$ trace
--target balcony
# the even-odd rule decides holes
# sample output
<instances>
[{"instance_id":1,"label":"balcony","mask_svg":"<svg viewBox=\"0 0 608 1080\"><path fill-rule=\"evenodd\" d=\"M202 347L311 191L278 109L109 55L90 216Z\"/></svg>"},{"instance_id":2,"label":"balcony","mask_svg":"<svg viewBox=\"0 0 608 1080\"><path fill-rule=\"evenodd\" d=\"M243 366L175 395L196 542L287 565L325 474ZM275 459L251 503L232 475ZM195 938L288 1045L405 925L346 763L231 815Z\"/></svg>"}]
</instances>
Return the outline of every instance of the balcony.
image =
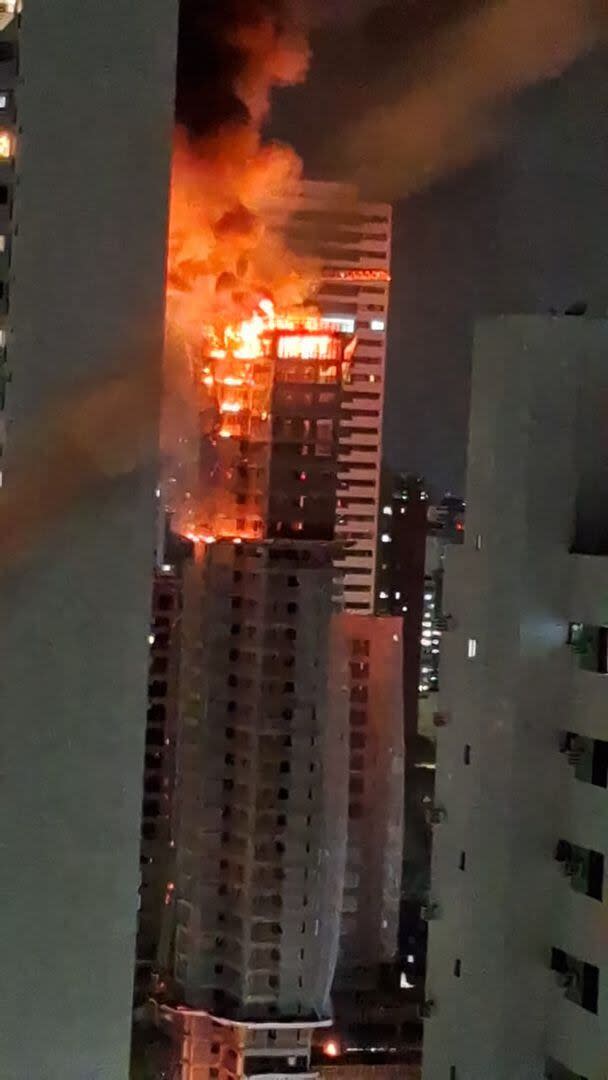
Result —
<instances>
[{"instance_id":1,"label":"balcony","mask_svg":"<svg viewBox=\"0 0 608 1080\"><path fill-rule=\"evenodd\" d=\"M562 990L566 999L594 1014L598 1013L599 981L599 969L594 965L585 962L573 956L558 948L553 948L551 952L551 968L554 973L558 987Z\"/></svg>"},{"instance_id":2,"label":"balcony","mask_svg":"<svg viewBox=\"0 0 608 1080\"><path fill-rule=\"evenodd\" d=\"M603 897L604 857L601 853L572 844L565 840L559 840L554 857L560 866L565 877L569 880L570 886L574 891L601 901Z\"/></svg>"}]
</instances>

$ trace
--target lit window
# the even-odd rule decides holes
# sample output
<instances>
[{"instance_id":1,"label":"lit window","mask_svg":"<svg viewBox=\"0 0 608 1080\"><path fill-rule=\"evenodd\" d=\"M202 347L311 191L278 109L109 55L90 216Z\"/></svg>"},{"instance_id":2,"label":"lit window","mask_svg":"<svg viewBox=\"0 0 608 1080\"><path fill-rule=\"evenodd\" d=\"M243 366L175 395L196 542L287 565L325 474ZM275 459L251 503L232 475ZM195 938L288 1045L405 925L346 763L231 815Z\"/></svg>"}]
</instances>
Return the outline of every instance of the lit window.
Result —
<instances>
[{"instance_id":1,"label":"lit window","mask_svg":"<svg viewBox=\"0 0 608 1080\"><path fill-rule=\"evenodd\" d=\"M401 609L403 613L407 613L408 609L407 605L402 605L402 607Z\"/></svg>"},{"instance_id":2,"label":"lit window","mask_svg":"<svg viewBox=\"0 0 608 1080\"><path fill-rule=\"evenodd\" d=\"M477 654L477 640L473 638L468 638L468 644L467 655L469 659L475 658Z\"/></svg>"},{"instance_id":3,"label":"lit window","mask_svg":"<svg viewBox=\"0 0 608 1080\"><path fill-rule=\"evenodd\" d=\"M388 593L385 591L381 591L379 595L380 597L380 599L388 599Z\"/></svg>"},{"instance_id":4,"label":"lit window","mask_svg":"<svg viewBox=\"0 0 608 1080\"><path fill-rule=\"evenodd\" d=\"M8 95L5 93L0 93L0 109L6 109L8 104Z\"/></svg>"},{"instance_id":5,"label":"lit window","mask_svg":"<svg viewBox=\"0 0 608 1080\"><path fill-rule=\"evenodd\" d=\"M392 509L390 505L387 505L383 507L383 514L390 516L392 516Z\"/></svg>"},{"instance_id":6,"label":"lit window","mask_svg":"<svg viewBox=\"0 0 608 1080\"><path fill-rule=\"evenodd\" d=\"M370 326L371 330L374 331L381 332L385 330L385 324L384 320L376 319L371 321Z\"/></svg>"},{"instance_id":7,"label":"lit window","mask_svg":"<svg viewBox=\"0 0 608 1080\"><path fill-rule=\"evenodd\" d=\"M408 954L406 958L407 962L409 963L413 963L415 962L415 958L414 954Z\"/></svg>"},{"instance_id":8,"label":"lit window","mask_svg":"<svg viewBox=\"0 0 608 1080\"><path fill-rule=\"evenodd\" d=\"M415 984L409 982L406 972L401 972L400 979L400 988L405 990L414 988Z\"/></svg>"},{"instance_id":9,"label":"lit window","mask_svg":"<svg viewBox=\"0 0 608 1080\"><path fill-rule=\"evenodd\" d=\"M155 641L155 636L154 634L150 634L148 637L148 641L149 645L153 645Z\"/></svg>"},{"instance_id":10,"label":"lit window","mask_svg":"<svg viewBox=\"0 0 608 1080\"><path fill-rule=\"evenodd\" d=\"M397 634L393 634L393 640L394 642L398 642L399 640L399 635Z\"/></svg>"},{"instance_id":11,"label":"lit window","mask_svg":"<svg viewBox=\"0 0 608 1080\"><path fill-rule=\"evenodd\" d=\"M390 543L391 541L391 536L387 533L383 533L381 537L381 541L384 543Z\"/></svg>"},{"instance_id":12,"label":"lit window","mask_svg":"<svg viewBox=\"0 0 608 1080\"><path fill-rule=\"evenodd\" d=\"M7 131L2 131L0 134L0 159L7 159L11 157L12 153L12 141L11 136Z\"/></svg>"},{"instance_id":13,"label":"lit window","mask_svg":"<svg viewBox=\"0 0 608 1080\"><path fill-rule=\"evenodd\" d=\"M479 551L480 550L482 549L482 535L478 533L475 539L475 549Z\"/></svg>"}]
</instances>

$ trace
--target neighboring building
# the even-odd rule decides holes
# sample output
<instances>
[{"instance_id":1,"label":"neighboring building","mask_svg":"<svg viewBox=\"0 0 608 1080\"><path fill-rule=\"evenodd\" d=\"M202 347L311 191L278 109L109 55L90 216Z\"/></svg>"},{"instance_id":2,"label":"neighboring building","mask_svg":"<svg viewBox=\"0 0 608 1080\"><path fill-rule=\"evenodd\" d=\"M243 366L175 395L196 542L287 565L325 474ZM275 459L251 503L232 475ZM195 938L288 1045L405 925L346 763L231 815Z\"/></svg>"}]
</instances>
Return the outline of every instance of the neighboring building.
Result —
<instances>
[{"instance_id":1,"label":"neighboring building","mask_svg":"<svg viewBox=\"0 0 608 1080\"><path fill-rule=\"evenodd\" d=\"M418 477L392 473L388 468L383 473L382 496L379 510L377 578L376 583L376 613L403 616L403 679L404 731L406 742L416 735L421 666L421 634L424 612L425 559L428 530L427 516L429 499L423 480Z\"/></svg>"},{"instance_id":2,"label":"neighboring building","mask_svg":"<svg viewBox=\"0 0 608 1080\"><path fill-rule=\"evenodd\" d=\"M156 413L159 409L169 171L173 118L176 7L165 0L132 1L64 0L59 3L5 1L0 6L0 345L5 395L2 425L8 432L3 458L3 497L12 500L15 475L32 491L31 503L18 509L34 522L40 500L45 509L40 526L30 528L27 561L2 566L0 646L3 662L0 696L3 736L0 924L2 928L4 986L0 1059L5 1080L126 1077L128 1068L138 879L138 855L151 575L154 545ZM129 363L147 365L142 407L149 424L142 453L150 453L150 469L111 460L120 417L109 415L103 391L111 374L127 371ZM20 474L19 444L38 439L35 477ZM90 412L74 417L74 403L84 386L101 392L86 399Z\"/></svg>"},{"instance_id":3,"label":"neighboring building","mask_svg":"<svg viewBox=\"0 0 608 1080\"><path fill-rule=\"evenodd\" d=\"M343 338L322 327L316 334L287 325L263 336L251 357L227 352L215 365L212 376L223 426L210 440L219 456L214 471L223 478L209 517L202 482L198 515L218 532L207 534L185 576L181 644L180 707L176 752L175 875L167 914L173 917L174 937L167 995L158 995L158 1015L164 1028L174 1033L176 1076L190 1080L210 1074L223 1079L271 1073L308 1075L312 1033L330 1022L330 990L337 959L348 822L348 714L346 645L334 616L332 586L337 548L334 539L339 417L345 367Z\"/></svg>"},{"instance_id":4,"label":"neighboring building","mask_svg":"<svg viewBox=\"0 0 608 1080\"><path fill-rule=\"evenodd\" d=\"M334 988L348 990L375 985L380 967L392 963L397 955L403 844L404 747L401 662L403 621L400 617L386 618L343 613L335 619L347 643L350 746L350 763L347 860L341 923L340 951Z\"/></svg>"},{"instance_id":5,"label":"neighboring building","mask_svg":"<svg viewBox=\"0 0 608 1080\"><path fill-rule=\"evenodd\" d=\"M374 610L377 511L379 503L388 308L389 302L392 214L390 205L361 202L353 185L303 180L296 194L268 212L268 216L290 214L286 237L294 251L315 256L320 262L321 286L315 299L322 313L332 320L341 320L345 329L356 332L358 341L349 382L344 391L340 432L336 536L349 544L338 564L343 572L344 599L347 610L370 613Z\"/></svg>"},{"instance_id":6,"label":"neighboring building","mask_svg":"<svg viewBox=\"0 0 608 1080\"><path fill-rule=\"evenodd\" d=\"M455 621L443 644L440 699L445 721L438 734L432 893L426 913L431 918L424 1060L424 1080L464 1077L468 1080L600 1079L608 1058L608 969L605 868L608 821L608 674L608 510L608 452L606 426L608 322L578 318L511 317L481 323L476 333L469 453L466 543L448 557L447 604Z\"/></svg>"}]
</instances>

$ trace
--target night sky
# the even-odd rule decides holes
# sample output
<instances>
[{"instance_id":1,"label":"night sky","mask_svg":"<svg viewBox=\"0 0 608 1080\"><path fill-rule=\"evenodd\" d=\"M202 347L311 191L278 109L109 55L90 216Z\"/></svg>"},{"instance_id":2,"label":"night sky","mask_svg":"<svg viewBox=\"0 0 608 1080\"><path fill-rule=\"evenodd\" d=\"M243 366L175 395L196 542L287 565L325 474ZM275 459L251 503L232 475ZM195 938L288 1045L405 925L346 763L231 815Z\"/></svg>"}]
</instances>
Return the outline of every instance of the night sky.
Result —
<instances>
[{"instance_id":1,"label":"night sky","mask_svg":"<svg viewBox=\"0 0 608 1080\"><path fill-rule=\"evenodd\" d=\"M608 243L605 227L608 165L608 63L602 53L573 65L566 75L524 92L502 119L500 141L467 168L449 170L426 190L395 199L392 306L389 327L389 346L384 453L395 467L422 472L436 492L448 490L464 495L472 336L475 318L484 313L560 311L579 299L589 300L595 314L607 313L604 256ZM367 21L328 21L312 34L312 65L306 85L276 93L270 133L294 145L304 159L306 175L312 178L348 179L341 145L358 113L399 93L408 80L416 77L435 32L466 6L450 0L359 5L373 9ZM408 135L396 130L395 139Z\"/></svg>"}]
</instances>

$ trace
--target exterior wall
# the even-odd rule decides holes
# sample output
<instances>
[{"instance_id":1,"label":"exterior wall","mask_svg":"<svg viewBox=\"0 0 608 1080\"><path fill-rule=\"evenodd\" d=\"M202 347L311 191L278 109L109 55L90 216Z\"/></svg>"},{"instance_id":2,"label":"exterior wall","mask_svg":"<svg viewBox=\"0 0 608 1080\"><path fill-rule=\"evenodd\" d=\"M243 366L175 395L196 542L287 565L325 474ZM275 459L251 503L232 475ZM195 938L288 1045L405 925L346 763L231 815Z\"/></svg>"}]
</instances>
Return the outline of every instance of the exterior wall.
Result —
<instances>
[{"instance_id":1,"label":"exterior wall","mask_svg":"<svg viewBox=\"0 0 608 1080\"><path fill-rule=\"evenodd\" d=\"M142 823L140 855L140 897L136 957L135 1000L138 1004L149 995L153 982L153 974L159 968L159 953L164 927L164 914L173 889L172 870L173 859L171 845L173 826L175 774L175 743L177 726L182 590L181 569L175 564L166 564L156 569L153 583L146 737L143 777Z\"/></svg>"},{"instance_id":2,"label":"exterior wall","mask_svg":"<svg viewBox=\"0 0 608 1080\"><path fill-rule=\"evenodd\" d=\"M355 187L340 183L304 181L296 194L269 209L268 216L272 222L290 214L288 236L293 248L320 260L321 287L316 300L324 315L342 318L353 324L358 338L350 381L344 394L340 432L336 535L350 544L339 565L344 574L344 600L347 609L370 614L374 609L374 582L376 559L376 527L379 495L386 350L386 333L389 300L392 212L389 205L360 202ZM369 280L348 280L348 273L368 270L373 272Z\"/></svg>"},{"instance_id":3,"label":"exterior wall","mask_svg":"<svg viewBox=\"0 0 608 1080\"><path fill-rule=\"evenodd\" d=\"M350 783L347 863L344 891L339 962L335 986L354 987L358 979L369 980L369 973L394 960L397 951L403 839L404 760L402 683L400 665L403 623L401 618L368 616L345 613L335 617L348 654L348 688L350 703Z\"/></svg>"},{"instance_id":4,"label":"exterior wall","mask_svg":"<svg viewBox=\"0 0 608 1080\"><path fill-rule=\"evenodd\" d=\"M447 607L456 617L455 629L443 639L441 698L449 722L439 730L436 805L441 817L435 828L432 901L438 906L431 924L427 994L430 1001L425 1043L424 1080L441 1080L450 1075L475 1080L530 1080L541 1075L599 1080L605 1074L608 1003L608 957L603 926L606 903L576 889L555 860L559 840L604 854L608 809L606 791L579 772L579 757L562 753L565 733L606 741L606 675L583 670L568 641L572 621L606 626L607 554L585 554L585 546L603 533L606 515L600 484L608 459L605 428L598 424L608 396L606 363L608 324L591 320L518 317L480 324L476 337L469 459L466 543L448 555ZM558 985L552 949L594 966L600 971L597 1013L576 1000L576 992Z\"/></svg>"},{"instance_id":5,"label":"exterior wall","mask_svg":"<svg viewBox=\"0 0 608 1080\"><path fill-rule=\"evenodd\" d=\"M3 780L0 789L3 888L0 903L5 987L0 1058L5 1080L38 1077L48 1080L118 1080L127 1076L138 882L137 865L149 624L150 584L154 544L155 466L137 471L112 457L117 415L97 414L99 439L94 442L83 417L82 480L107 463L109 476L77 506L66 504L74 477L45 439L54 426L36 426L55 400L64 420L72 398L83 384L102 385L108 374L136 360L146 364L147 442L137 448L154 458L163 330L165 244L176 30L176 7L161 0L116 0L110 7L91 0L28 0L19 19L4 32L17 35L18 62L0 61L2 85L15 90L16 167L0 166L9 191L0 211L0 233L7 238L2 277L6 281L10 256L10 302L4 289L11 380L5 410L8 434L3 491L10 497L19 441L39 435L37 466L49 480L39 486L47 513L26 562L6 570L2 582L0 712L3 728Z\"/></svg>"},{"instance_id":6,"label":"exterior wall","mask_svg":"<svg viewBox=\"0 0 608 1080\"><path fill-rule=\"evenodd\" d=\"M353 1064L329 1066L322 1066L319 1070L320 1080L420 1080L421 1070L419 1065L395 1064L387 1064L375 1065L367 1063L363 1064Z\"/></svg>"},{"instance_id":7,"label":"exterior wall","mask_svg":"<svg viewBox=\"0 0 608 1080\"><path fill-rule=\"evenodd\" d=\"M184 673L178 850L176 976L186 1003L241 1017L316 1016L326 1012L337 947L346 832L347 705L345 692L329 691L335 679L343 686L339 670L330 672L332 558L328 546L299 543L269 545L222 542L209 548L204 563L194 570L201 580L197 592L187 585L194 611L203 612L198 634L207 658L203 672L188 648L190 671Z\"/></svg>"}]
</instances>

